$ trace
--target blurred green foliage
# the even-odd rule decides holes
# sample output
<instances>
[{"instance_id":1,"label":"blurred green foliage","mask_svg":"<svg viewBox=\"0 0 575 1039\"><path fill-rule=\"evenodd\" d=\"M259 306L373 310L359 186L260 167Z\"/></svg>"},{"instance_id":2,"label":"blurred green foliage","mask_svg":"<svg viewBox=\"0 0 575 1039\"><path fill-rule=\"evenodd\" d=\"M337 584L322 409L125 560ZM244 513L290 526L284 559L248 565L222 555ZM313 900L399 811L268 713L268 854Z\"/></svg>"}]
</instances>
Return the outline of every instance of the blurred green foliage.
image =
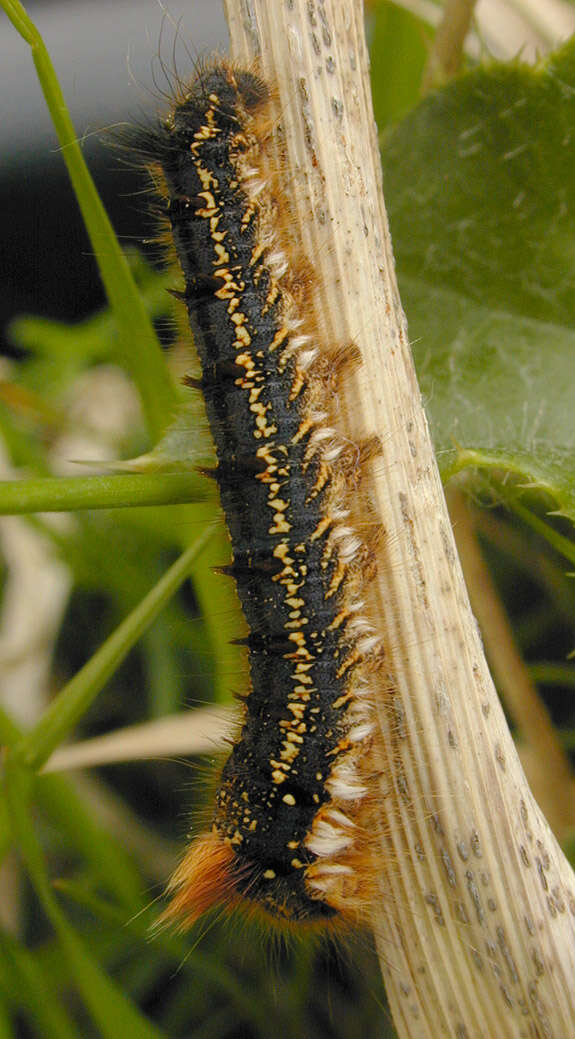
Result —
<instances>
[{"instance_id":1,"label":"blurred green foliage","mask_svg":"<svg viewBox=\"0 0 575 1039\"><path fill-rule=\"evenodd\" d=\"M171 309L165 279L137 257L121 258L107 247L100 252L106 285L120 275L135 280L142 334L135 357L122 341L122 322L133 328L133 311L106 311L73 328L31 317L19 318L10 331L24 358L0 387L0 430L12 466L26 474L30 506L45 511L65 506L66 481L51 482L53 448L70 427L68 408L80 379L106 365L119 365L135 380L142 416L116 434L112 445L116 458L137 458L132 471L119 469L105 488L82 476L72 507L100 506L61 528L32 515L27 521L69 569L74 583L54 653L54 686L60 691L39 725L24 737L11 717L0 713L0 737L7 750L0 807L0 852L5 856L16 846L26 870L17 913L19 936L0 930L0 1037L151 1036L232 1038L391 1036L375 958L364 935L339 942L277 939L240 920L205 920L190 940L161 932L149 941L156 897L187 827L184 817L205 786L197 766L173 760L102 768L90 789L68 776L36 774L36 769L66 735L85 736L175 712L183 706L228 699L244 668L239 649L229 643L242 625L231 584L212 569L226 561L226 540L217 518L216 501L194 469L211 456L200 405L183 393L147 322L164 320ZM383 166L399 279L442 472L447 477L468 467L476 499L492 506L483 535L524 654L547 692L550 710L572 744L575 725L572 698L575 671L564 661L573 644L574 594L563 573L575 510L573 470L575 382L571 376L575 176L572 98L575 85L575 50L571 45L538 66L485 64L419 101L430 29L392 4L378 4L370 18L374 99L382 135ZM136 472L158 507L120 507ZM102 219L77 154L88 223ZM40 45L14 0L4 0L16 23L37 49ZM160 479L189 471L189 481L172 500ZM532 525L502 509L501 503L532 511ZM37 62L46 90L56 90L44 57ZM161 410L150 405L161 368ZM546 515L550 509L563 514L563 526ZM166 602L153 626L163 590Z\"/></svg>"}]
</instances>

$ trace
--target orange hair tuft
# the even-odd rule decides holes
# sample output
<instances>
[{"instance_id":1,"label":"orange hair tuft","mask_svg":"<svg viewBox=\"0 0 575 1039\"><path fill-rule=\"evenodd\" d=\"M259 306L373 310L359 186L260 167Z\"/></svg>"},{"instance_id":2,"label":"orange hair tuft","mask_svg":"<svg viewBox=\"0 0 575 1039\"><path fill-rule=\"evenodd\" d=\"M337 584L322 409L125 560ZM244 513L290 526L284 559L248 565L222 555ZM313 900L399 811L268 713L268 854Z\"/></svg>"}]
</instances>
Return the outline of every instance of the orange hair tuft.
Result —
<instances>
[{"instance_id":1,"label":"orange hair tuft","mask_svg":"<svg viewBox=\"0 0 575 1039\"><path fill-rule=\"evenodd\" d=\"M236 883L237 877L233 870L234 853L231 847L216 832L212 831L201 835L192 842L185 856L171 878L168 887L168 893L173 896L169 904L160 917L160 923L177 923L183 928L192 926L201 915L219 903L228 903L237 893Z\"/></svg>"}]
</instances>

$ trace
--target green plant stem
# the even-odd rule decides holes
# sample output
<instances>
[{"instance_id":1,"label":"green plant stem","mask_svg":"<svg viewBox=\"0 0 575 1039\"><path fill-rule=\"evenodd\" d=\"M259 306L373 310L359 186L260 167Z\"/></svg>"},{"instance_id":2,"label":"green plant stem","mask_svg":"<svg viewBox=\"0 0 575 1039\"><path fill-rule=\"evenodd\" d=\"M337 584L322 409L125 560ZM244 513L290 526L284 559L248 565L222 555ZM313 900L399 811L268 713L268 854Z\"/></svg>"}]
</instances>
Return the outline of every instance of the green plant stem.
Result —
<instances>
[{"instance_id":1,"label":"green plant stem","mask_svg":"<svg viewBox=\"0 0 575 1039\"><path fill-rule=\"evenodd\" d=\"M496 495L527 524L548 541L557 552L565 557L570 563L575 564L575 547L570 539L561 534L518 501L516 496L506 495L504 486L498 484L495 489ZM442 471L442 479L446 485L451 478L469 467L484 469L506 470L526 480L525 470L518 467L512 457L499 452L495 454L472 449L459 449L455 461L446 469ZM533 487L542 492L546 492L550 497L557 498L555 490L533 466L530 473ZM531 485L524 482L519 486L527 490Z\"/></svg>"},{"instance_id":2,"label":"green plant stem","mask_svg":"<svg viewBox=\"0 0 575 1039\"><path fill-rule=\"evenodd\" d=\"M63 156L99 266L105 290L118 326L118 347L121 361L138 388L151 437L156 442L171 420L177 401L177 395L151 322L134 281L127 261L120 247L87 167L50 58L39 32L18 0L0 0L12 23L30 47L40 83L61 147Z\"/></svg>"},{"instance_id":3,"label":"green plant stem","mask_svg":"<svg viewBox=\"0 0 575 1039\"><path fill-rule=\"evenodd\" d=\"M115 898L133 911L137 910L141 894L137 873L126 853L110 836L94 816L90 809L86 809L73 784L64 776L44 775L37 786L37 803L42 810L85 859L103 884L114 893ZM0 864L14 839L8 817L4 783L0 779ZM23 732L0 707L0 744L12 749L24 739Z\"/></svg>"},{"instance_id":4,"label":"green plant stem","mask_svg":"<svg viewBox=\"0 0 575 1039\"><path fill-rule=\"evenodd\" d=\"M17 742L21 735L21 731L2 707L0 707L0 746L12 746Z\"/></svg>"},{"instance_id":5,"label":"green plant stem","mask_svg":"<svg viewBox=\"0 0 575 1039\"><path fill-rule=\"evenodd\" d=\"M45 1039L76 1039L77 1033L67 1013L60 1005L57 998L57 993L50 985L34 955L21 945L6 932L0 934L0 958L2 962L8 996L16 1013L24 1013L27 1019L36 1025L37 1033ZM25 992L25 1007L22 1007L22 996ZM9 1036L15 1036L15 1032L9 1031ZM0 1039L4 1034L0 1027Z\"/></svg>"},{"instance_id":6,"label":"green plant stem","mask_svg":"<svg viewBox=\"0 0 575 1039\"><path fill-rule=\"evenodd\" d=\"M158 1039L162 1034L150 1024L92 958L90 952L68 922L52 892L41 848L33 828L30 809L35 777L8 752L6 764L6 795L13 830L35 891L56 933L80 992L104 1039L116 1039L117 1035L137 1036L141 1039Z\"/></svg>"},{"instance_id":7,"label":"green plant stem","mask_svg":"<svg viewBox=\"0 0 575 1039\"><path fill-rule=\"evenodd\" d=\"M550 525L523 506L520 502L513 500L508 503L515 513L527 524L534 530L549 542L554 549L572 564L575 564L575 546L571 540L552 528Z\"/></svg>"},{"instance_id":8,"label":"green plant stem","mask_svg":"<svg viewBox=\"0 0 575 1039\"><path fill-rule=\"evenodd\" d=\"M185 578L189 575L198 556L212 535L213 527L209 526L193 544L188 547L152 590L122 623L66 686L61 691L35 727L14 749L14 755L29 768L39 769L62 740L67 737L114 671Z\"/></svg>"},{"instance_id":9,"label":"green plant stem","mask_svg":"<svg viewBox=\"0 0 575 1039\"><path fill-rule=\"evenodd\" d=\"M527 665L529 674L533 682L543 685L558 685L570 688L575 690L575 666L567 664L560 664L549 662L540 662Z\"/></svg>"},{"instance_id":10,"label":"green plant stem","mask_svg":"<svg viewBox=\"0 0 575 1039\"><path fill-rule=\"evenodd\" d=\"M96 509L190 503L206 500L209 490L192 472L178 473L156 473L100 475L83 477L41 478L28 480L0 482L0 514L15 514L69 511L81 509Z\"/></svg>"}]
</instances>

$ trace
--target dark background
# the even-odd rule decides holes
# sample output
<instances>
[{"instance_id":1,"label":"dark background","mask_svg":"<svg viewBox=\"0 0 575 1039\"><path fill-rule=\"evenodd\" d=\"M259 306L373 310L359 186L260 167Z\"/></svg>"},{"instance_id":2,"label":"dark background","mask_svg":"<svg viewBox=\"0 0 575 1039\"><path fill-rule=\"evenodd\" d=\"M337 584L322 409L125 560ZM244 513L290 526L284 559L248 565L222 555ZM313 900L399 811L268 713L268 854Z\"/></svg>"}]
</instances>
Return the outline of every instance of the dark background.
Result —
<instances>
[{"instance_id":1,"label":"dark background","mask_svg":"<svg viewBox=\"0 0 575 1039\"><path fill-rule=\"evenodd\" d=\"M138 244L150 229L143 201L135 195L138 186L134 173L123 168L118 153L105 142L107 128L123 121L136 122L163 110L161 91L168 87L162 64L170 71L175 67L183 78L192 75L195 61L218 49L227 50L227 33L221 4L208 0L170 0L168 9L157 0L31 0L26 4L48 47L89 166L121 241ZM14 315L28 313L70 321L87 315L104 302L99 278L27 44L19 36L4 13L0 11L0 203L3 233L0 237L0 328L3 352L13 353L7 326Z\"/></svg>"}]
</instances>

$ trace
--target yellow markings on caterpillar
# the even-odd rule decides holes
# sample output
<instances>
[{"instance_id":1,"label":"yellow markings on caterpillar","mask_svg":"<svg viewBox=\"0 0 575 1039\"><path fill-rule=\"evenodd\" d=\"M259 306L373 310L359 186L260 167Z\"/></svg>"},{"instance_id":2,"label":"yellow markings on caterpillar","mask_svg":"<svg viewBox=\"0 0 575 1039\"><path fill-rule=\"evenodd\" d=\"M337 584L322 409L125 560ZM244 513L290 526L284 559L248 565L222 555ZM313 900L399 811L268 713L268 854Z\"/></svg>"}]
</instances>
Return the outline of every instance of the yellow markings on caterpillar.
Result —
<instances>
[{"instance_id":1,"label":"yellow markings on caterpillar","mask_svg":"<svg viewBox=\"0 0 575 1039\"><path fill-rule=\"evenodd\" d=\"M361 654L356 650L355 650L347 656L344 660L336 673L337 678L342 677L361 660Z\"/></svg>"},{"instance_id":2,"label":"yellow markings on caterpillar","mask_svg":"<svg viewBox=\"0 0 575 1039\"><path fill-rule=\"evenodd\" d=\"M291 443L294 445L298 443L309 432L315 427L314 419L308 418L302 421L297 431L292 438Z\"/></svg>"},{"instance_id":3,"label":"yellow markings on caterpillar","mask_svg":"<svg viewBox=\"0 0 575 1039\"><path fill-rule=\"evenodd\" d=\"M271 353L279 348L289 335L289 330L285 327L281 327L275 334L269 348Z\"/></svg>"},{"instance_id":4,"label":"yellow markings on caterpillar","mask_svg":"<svg viewBox=\"0 0 575 1039\"><path fill-rule=\"evenodd\" d=\"M303 687L305 685L310 686L314 685L312 678L305 674L300 673L305 670L308 665L299 667L299 664L296 668L296 672L294 676L294 680L301 682Z\"/></svg>"},{"instance_id":5,"label":"yellow markings on caterpillar","mask_svg":"<svg viewBox=\"0 0 575 1039\"><path fill-rule=\"evenodd\" d=\"M346 575L346 566L339 560L337 566L331 578L329 586L325 594L326 600L336 594L340 587Z\"/></svg>"},{"instance_id":6,"label":"yellow markings on caterpillar","mask_svg":"<svg viewBox=\"0 0 575 1039\"><path fill-rule=\"evenodd\" d=\"M278 431L275 423L268 423L267 412L271 410L271 403L264 404L260 402L256 402L250 409L256 417L256 427L253 432L254 437L257 439L264 437L267 439L275 435Z\"/></svg>"},{"instance_id":7,"label":"yellow markings on caterpillar","mask_svg":"<svg viewBox=\"0 0 575 1039\"><path fill-rule=\"evenodd\" d=\"M198 160L196 160L195 167L202 186L203 191L209 192L211 188L218 189L218 181L206 167ZM192 153L194 148L192 144Z\"/></svg>"},{"instance_id":8,"label":"yellow markings on caterpillar","mask_svg":"<svg viewBox=\"0 0 575 1039\"><path fill-rule=\"evenodd\" d=\"M295 744L302 745L304 742L303 736L301 732L296 732L290 729L290 730L286 732L286 744ZM306 729L306 725L303 725L303 732L305 733Z\"/></svg>"},{"instance_id":9,"label":"yellow markings on caterpillar","mask_svg":"<svg viewBox=\"0 0 575 1039\"><path fill-rule=\"evenodd\" d=\"M321 538L333 524L333 518L330 516L325 516L319 523L315 529L311 536L311 541L315 541Z\"/></svg>"},{"instance_id":10,"label":"yellow markings on caterpillar","mask_svg":"<svg viewBox=\"0 0 575 1039\"><path fill-rule=\"evenodd\" d=\"M262 310L262 314L267 314L279 297L279 289L276 283L274 281L270 287L267 295L265 304ZM259 281L259 275L258 278Z\"/></svg>"},{"instance_id":11,"label":"yellow markings on caterpillar","mask_svg":"<svg viewBox=\"0 0 575 1039\"><path fill-rule=\"evenodd\" d=\"M347 703L351 702L353 698L353 693L349 690L338 698L332 705L334 709L339 710Z\"/></svg>"},{"instance_id":12,"label":"yellow markings on caterpillar","mask_svg":"<svg viewBox=\"0 0 575 1039\"><path fill-rule=\"evenodd\" d=\"M269 507L273 509L279 513L285 512L289 507L289 503L283 499L277 497L273 497L268 500ZM279 484L272 484L270 488L271 493L274 493L273 487L277 487L279 491Z\"/></svg>"},{"instance_id":13,"label":"yellow markings on caterpillar","mask_svg":"<svg viewBox=\"0 0 575 1039\"><path fill-rule=\"evenodd\" d=\"M250 224L257 212L257 207L255 202L247 205L241 219L242 232L246 230ZM233 185L238 182L233 182L229 185L233 190Z\"/></svg>"},{"instance_id":14,"label":"yellow markings on caterpillar","mask_svg":"<svg viewBox=\"0 0 575 1039\"><path fill-rule=\"evenodd\" d=\"M304 374L301 369L296 369L296 371L292 383L288 399L290 403L293 403L297 398L304 387L306 382Z\"/></svg>"},{"instance_id":15,"label":"yellow markings on caterpillar","mask_svg":"<svg viewBox=\"0 0 575 1039\"><path fill-rule=\"evenodd\" d=\"M235 276L229 268L225 267L214 270L214 277L222 280L222 286L216 290L215 294L216 298L224 300L233 300L238 307L240 302L238 297L244 290L245 286L243 282L239 282L235 280Z\"/></svg>"},{"instance_id":16,"label":"yellow markings on caterpillar","mask_svg":"<svg viewBox=\"0 0 575 1039\"><path fill-rule=\"evenodd\" d=\"M328 752L328 756L337 756L342 753L348 750L352 747L351 741L345 737L341 738L335 746L331 751Z\"/></svg>"},{"instance_id":17,"label":"yellow markings on caterpillar","mask_svg":"<svg viewBox=\"0 0 575 1039\"><path fill-rule=\"evenodd\" d=\"M305 704L298 702L287 702L287 709L291 711L294 714L295 718L298 722L302 722L303 717L305 713Z\"/></svg>"},{"instance_id":18,"label":"yellow markings on caterpillar","mask_svg":"<svg viewBox=\"0 0 575 1039\"><path fill-rule=\"evenodd\" d=\"M216 267L222 264L229 264L230 260L230 256L227 250L221 243L216 241L214 244L215 246L215 250L216 258L213 262Z\"/></svg>"},{"instance_id":19,"label":"yellow markings on caterpillar","mask_svg":"<svg viewBox=\"0 0 575 1039\"><path fill-rule=\"evenodd\" d=\"M292 527L282 514L281 512L277 512L274 517L274 524L267 529L270 536L288 534Z\"/></svg>"},{"instance_id":20,"label":"yellow markings on caterpillar","mask_svg":"<svg viewBox=\"0 0 575 1039\"><path fill-rule=\"evenodd\" d=\"M210 220L210 228L212 228L212 219L220 214L220 208L217 204L214 196L210 190L204 190L198 193L198 198L203 198L206 206L195 209L195 215Z\"/></svg>"},{"instance_id":21,"label":"yellow markings on caterpillar","mask_svg":"<svg viewBox=\"0 0 575 1039\"><path fill-rule=\"evenodd\" d=\"M286 763L290 766L297 757L299 753L299 748L293 742L289 742L287 739L283 742L280 754L280 758L282 762Z\"/></svg>"},{"instance_id":22,"label":"yellow markings on caterpillar","mask_svg":"<svg viewBox=\"0 0 575 1039\"><path fill-rule=\"evenodd\" d=\"M290 619L284 623L284 627L286 631L290 631L299 629L304 626L310 624L307 618L299 616L293 617L290 613Z\"/></svg>"},{"instance_id":23,"label":"yellow markings on caterpillar","mask_svg":"<svg viewBox=\"0 0 575 1039\"><path fill-rule=\"evenodd\" d=\"M344 608L338 613L330 625L328 630L336 630L343 625L350 615L350 611Z\"/></svg>"},{"instance_id":24,"label":"yellow markings on caterpillar","mask_svg":"<svg viewBox=\"0 0 575 1039\"><path fill-rule=\"evenodd\" d=\"M237 354L235 358L235 363L245 368L247 373L252 373L255 369L255 363L252 356L249 352L241 354ZM257 456L262 449L261 448L256 453Z\"/></svg>"},{"instance_id":25,"label":"yellow markings on caterpillar","mask_svg":"<svg viewBox=\"0 0 575 1039\"><path fill-rule=\"evenodd\" d=\"M318 471L315 483L312 487L309 495L306 500L306 504L310 502L315 497L325 488L330 478L330 472L328 466L323 462L321 462L318 467Z\"/></svg>"},{"instance_id":26,"label":"yellow markings on caterpillar","mask_svg":"<svg viewBox=\"0 0 575 1039\"><path fill-rule=\"evenodd\" d=\"M290 640L297 644L298 648L298 652L300 651L308 656L309 659L311 659L311 655L307 649L306 644L305 636L303 632L294 632L289 635Z\"/></svg>"}]
</instances>

